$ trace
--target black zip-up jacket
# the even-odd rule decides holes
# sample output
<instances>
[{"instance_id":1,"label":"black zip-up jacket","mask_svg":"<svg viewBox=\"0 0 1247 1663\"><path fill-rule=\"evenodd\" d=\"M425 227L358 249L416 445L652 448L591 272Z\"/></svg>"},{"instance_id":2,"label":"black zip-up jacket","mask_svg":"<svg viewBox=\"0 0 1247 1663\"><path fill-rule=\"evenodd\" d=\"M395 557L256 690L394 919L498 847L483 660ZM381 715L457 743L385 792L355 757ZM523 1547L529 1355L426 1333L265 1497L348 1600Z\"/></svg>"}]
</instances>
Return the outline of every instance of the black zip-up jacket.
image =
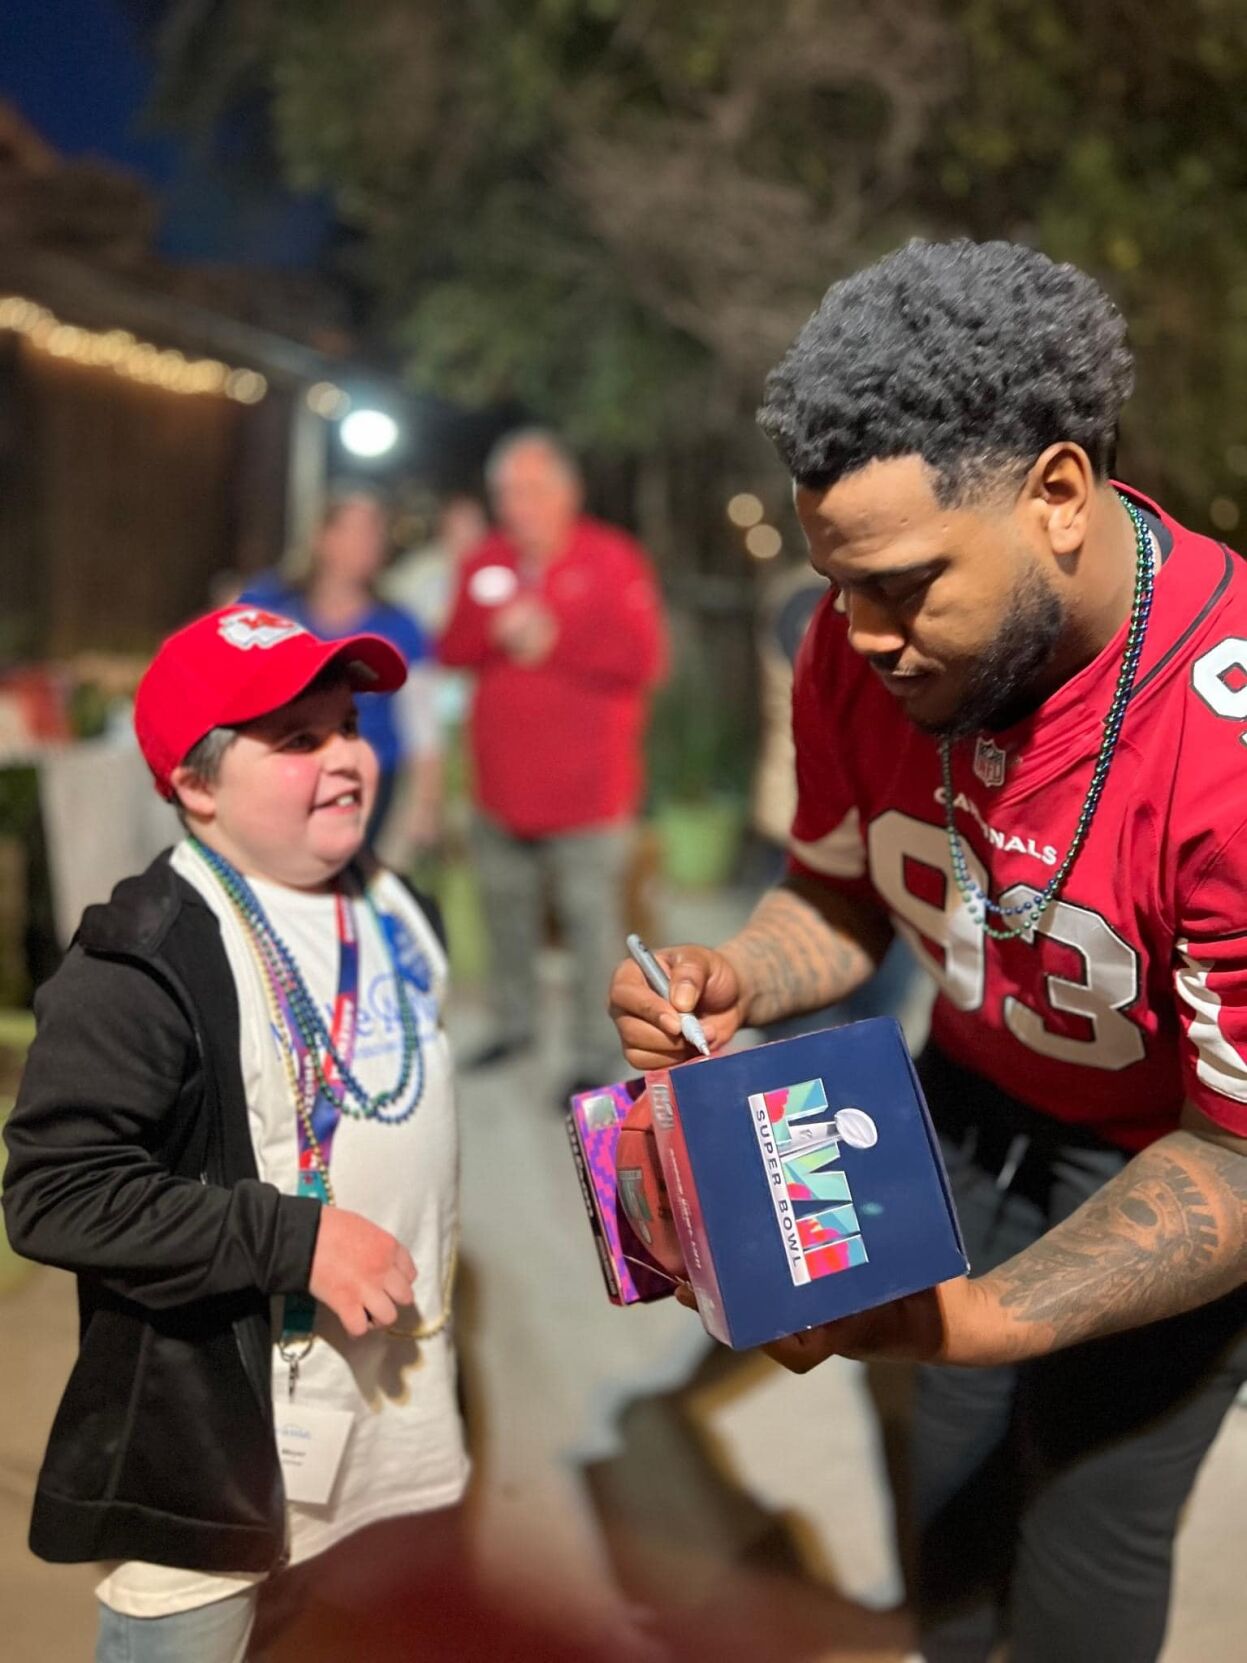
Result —
<instances>
[{"instance_id":1,"label":"black zip-up jacket","mask_svg":"<svg viewBox=\"0 0 1247 1663\"><path fill-rule=\"evenodd\" d=\"M316 1200L285 1195L258 1179L241 1074L237 996L215 916L195 890L173 871L165 854L143 874L119 884L108 904L88 909L66 960L36 997L38 1031L6 1134L5 1222L17 1252L78 1273L80 1353L55 1419L36 1493L29 1543L37 1556L56 1561L137 1559L203 1571L265 1571L279 1563L285 1550L284 1492L273 1432L269 1297L307 1289L320 1212Z\"/></svg>"}]
</instances>

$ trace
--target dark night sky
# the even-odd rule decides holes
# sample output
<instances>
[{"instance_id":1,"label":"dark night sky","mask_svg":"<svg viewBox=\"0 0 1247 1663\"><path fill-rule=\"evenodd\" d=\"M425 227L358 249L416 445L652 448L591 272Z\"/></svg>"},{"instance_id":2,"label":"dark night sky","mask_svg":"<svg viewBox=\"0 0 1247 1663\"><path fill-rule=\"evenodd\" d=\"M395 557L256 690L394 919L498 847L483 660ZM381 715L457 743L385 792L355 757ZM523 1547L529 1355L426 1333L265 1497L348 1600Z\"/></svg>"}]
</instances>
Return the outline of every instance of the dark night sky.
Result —
<instances>
[{"instance_id":1,"label":"dark night sky","mask_svg":"<svg viewBox=\"0 0 1247 1663\"><path fill-rule=\"evenodd\" d=\"M324 200L299 200L272 188L257 190L254 174L205 159L188 139L147 129L142 115L154 74L136 18L155 9L132 0L0 0L0 99L13 103L47 142L67 156L106 159L144 177L162 207L158 251L171 260L307 269L331 264L328 253L336 225ZM498 433L527 414L513 409L463 413L429 398L419 400L421 437L418 464L447 488L476 488L479 459ZM223 136L225 148L236 153L247 145L247 122L239 119Z\"/></svg>"},{"instance_id":2,"label":"dark night sky","mask_svg":"<svg viewBox=\"0 0 1247 1663\"><path fill-rule=\"evenodd\" d=\"M66 155L111 160L143 176L163 204L159 248L168 258L291 267L313 265L328 233L330 220L323 202L294 199L283 193L241 188L240 182L179 137L144 130L142 115L153 73L135 18L118 0L8 0L0 6L0 97L12 102L49 143Z\"/></svg>"}]
</instances>

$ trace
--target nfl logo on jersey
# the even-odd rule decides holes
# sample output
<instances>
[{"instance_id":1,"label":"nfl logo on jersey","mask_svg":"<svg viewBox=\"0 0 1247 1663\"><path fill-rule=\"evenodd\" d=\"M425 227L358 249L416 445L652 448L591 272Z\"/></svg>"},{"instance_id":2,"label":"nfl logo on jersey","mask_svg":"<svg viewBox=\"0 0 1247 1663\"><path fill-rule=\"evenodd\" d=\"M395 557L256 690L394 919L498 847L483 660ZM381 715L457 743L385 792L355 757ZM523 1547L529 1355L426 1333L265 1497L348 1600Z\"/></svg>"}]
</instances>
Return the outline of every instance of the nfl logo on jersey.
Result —
<instances>
[{"instance_id":1,"label":"nfl logo on jersey","mask_svg":"<svg viewBox=\"0 0 1247 1663\"><path fill-rule=\"evenodd\" d=\"M1001 786L1004 781L1007 761L1006 752L985 736L981 735L977 738L973 767L975 775L986 787L993 788Z\"/></svg>"}]
</instances>

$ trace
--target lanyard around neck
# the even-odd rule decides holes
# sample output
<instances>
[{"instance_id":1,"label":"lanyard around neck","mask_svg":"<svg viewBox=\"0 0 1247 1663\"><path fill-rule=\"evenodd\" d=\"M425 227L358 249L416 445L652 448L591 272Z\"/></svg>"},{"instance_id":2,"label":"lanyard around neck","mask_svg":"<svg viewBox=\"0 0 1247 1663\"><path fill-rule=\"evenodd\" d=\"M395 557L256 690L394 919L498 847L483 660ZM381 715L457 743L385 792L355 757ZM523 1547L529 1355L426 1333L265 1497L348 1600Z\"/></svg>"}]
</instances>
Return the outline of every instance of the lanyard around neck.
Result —
<instances>
[{"instance_id":1,"label":"lanyard around neck","mask_svg":"<svg viewBox=\"0 0 1247 1663\"><path fill-rule=\"evenodd\" d=\"M354 1059L358 1028L360 946L357 924L349 898L339 891L334 894L338 963L337 984L329 1031L331 1044L324 1048L320 1072L315 1069L308 1044L283 989L274 989L285 1032L284 1039L294 1061L294 1073L304 1094L309 1113L298 1115L300 1191L328 1201L320 1165L327 1170L332 1154L332 1142L342 1116L338 1060L349 1070ZM324 1082L313 1090L318 1079Z\"/></svg>"}]
</instances>

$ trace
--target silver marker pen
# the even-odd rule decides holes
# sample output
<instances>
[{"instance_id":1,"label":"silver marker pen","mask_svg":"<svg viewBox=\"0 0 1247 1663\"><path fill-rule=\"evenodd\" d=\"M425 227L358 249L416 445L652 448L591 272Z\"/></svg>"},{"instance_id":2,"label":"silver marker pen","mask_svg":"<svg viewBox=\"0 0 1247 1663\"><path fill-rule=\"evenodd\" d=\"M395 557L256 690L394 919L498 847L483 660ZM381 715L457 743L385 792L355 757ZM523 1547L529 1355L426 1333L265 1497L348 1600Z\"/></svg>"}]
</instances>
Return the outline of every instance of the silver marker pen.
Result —
<instances>
[{"instance_id":1,"label":"silver marker pen","mask_svg":"<svg viewBox=\"0 0 1247 1663\"><path fill-rule=\"evenodd\" d=\"M633 933L626 937L627 950L640 969L651 989L665 999L670 1000L670 980L660 964L638 935ZM701 1025L692 1013L678 1013L680 1017L680 1026L683 1037L705 1057L710 1057L710 1049Z\"/></svg>"}]
</instances>

